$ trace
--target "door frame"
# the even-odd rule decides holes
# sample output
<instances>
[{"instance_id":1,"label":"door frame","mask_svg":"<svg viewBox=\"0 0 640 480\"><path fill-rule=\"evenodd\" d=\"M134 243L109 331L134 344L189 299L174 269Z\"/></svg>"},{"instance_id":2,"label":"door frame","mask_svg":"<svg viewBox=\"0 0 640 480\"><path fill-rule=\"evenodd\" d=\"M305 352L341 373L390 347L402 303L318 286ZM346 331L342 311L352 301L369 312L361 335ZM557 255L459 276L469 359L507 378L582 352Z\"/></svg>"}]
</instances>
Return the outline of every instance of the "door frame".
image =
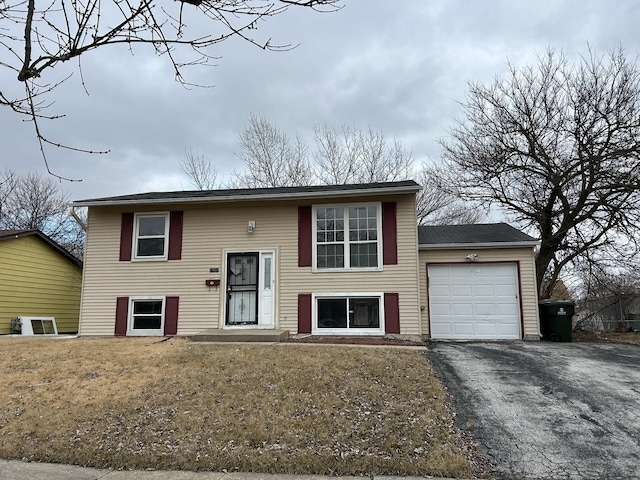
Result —
<instances>
[{"instance_id":1,"label":"door frame","mask_svg":"<svg viewBox=\"0 0 640 480\"><path fill-rule=\"evenodd\" d=\"M220 328L224 329L235 330L275 329L277 321L276 313L278 309L277 278L277 253L276 248L260 248L256 249L227 249L223 251L223 269L224 275L221 275L222 279L220 305ZM230 255L239 254L245 253L258 253L258 288L257 297L258 323L250 325L227 325L226 320L228 305L227 285L228 281L228 259ZM261 324L261 315L263 311L261 298L263 290L262 286L263 282L261 276L263 272L262 268L264 255L271 255L272 307L270 314L273 320L271 324Z\"/></svg>"}]
</instances>

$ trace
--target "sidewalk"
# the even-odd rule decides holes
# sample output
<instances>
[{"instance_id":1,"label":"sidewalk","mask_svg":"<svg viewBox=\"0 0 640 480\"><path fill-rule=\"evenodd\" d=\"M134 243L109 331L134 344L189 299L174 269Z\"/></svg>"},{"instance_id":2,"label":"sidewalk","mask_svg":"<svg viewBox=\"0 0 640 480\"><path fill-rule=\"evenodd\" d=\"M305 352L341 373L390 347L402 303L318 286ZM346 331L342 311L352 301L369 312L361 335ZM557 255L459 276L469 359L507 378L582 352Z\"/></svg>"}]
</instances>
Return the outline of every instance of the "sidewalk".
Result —
<instances>
[{"instance_id":1,"label":"sidewalk","mask_svg":"<svg viewBox=\"0 0 640 480\"><path fill-rule=\"evenodd\" d=\"M164 471L115 471L66 465L45 463L34 463L0 460L0 479L5 480L342 480L351 479L394 480L418 480L431 479L436 477L408 477L386 476L364 477L336 477L320 475L285 475L277 474L204 472ZM448 480L443 478L437 477L441 480Z\"/></svg>"}]
</instances>

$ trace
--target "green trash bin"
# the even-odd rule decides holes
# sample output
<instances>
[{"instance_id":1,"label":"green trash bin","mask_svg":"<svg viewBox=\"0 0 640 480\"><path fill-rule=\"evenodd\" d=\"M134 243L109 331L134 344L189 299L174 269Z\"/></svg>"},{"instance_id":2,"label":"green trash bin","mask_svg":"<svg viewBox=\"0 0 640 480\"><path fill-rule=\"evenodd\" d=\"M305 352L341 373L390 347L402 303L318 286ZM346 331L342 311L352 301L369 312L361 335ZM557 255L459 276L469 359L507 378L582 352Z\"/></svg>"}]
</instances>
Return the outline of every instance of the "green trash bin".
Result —
<instances>
[{"instance_id":1,"label":"green trash bin","mask_svg":"<svg viewBox=\"0 0 640 480\"><path fill-rule=\"evenodd\" d=\"M572 318L575 312L575 303L571 301L560 301L544 300L539 302L540 329L543 340L561 342L572 342Z\"/></svg>"}]
</instances>

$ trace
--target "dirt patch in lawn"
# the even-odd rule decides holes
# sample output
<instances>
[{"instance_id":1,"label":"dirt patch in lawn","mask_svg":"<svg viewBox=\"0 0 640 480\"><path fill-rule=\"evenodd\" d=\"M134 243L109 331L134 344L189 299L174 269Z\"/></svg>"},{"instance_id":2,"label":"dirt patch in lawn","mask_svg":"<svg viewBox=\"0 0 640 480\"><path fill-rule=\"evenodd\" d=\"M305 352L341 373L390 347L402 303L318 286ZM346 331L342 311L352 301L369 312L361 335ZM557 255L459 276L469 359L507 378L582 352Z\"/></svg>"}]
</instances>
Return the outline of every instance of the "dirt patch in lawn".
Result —
<instances>
[{"instance_id":1,"label":"dirt patch in lawn","mask_svg":"<svg viewBox=\"0 0 640 480\"><path fill-rule=\"evenodd\" d=\"M640 332L608 332L574 331L571 339L575 342L588 342L611 343L616 343L640 345Z\"/></svg>"},{"instance_id":2,"label":"dirt patch in lawn","mask_svg":"<svg viewBox=\"0 0 640 480\"><path fill-rule=\"evenodd\" d=\"M165 469L349 475L423 475L469 477L486 473L485 461L479 456L475 445L456 428L449 395L436 379L425 352L412 350L347 348L343 346L199 344L183 339L79 339L67 340L4 338L0 338L0 368L3 374L0 390L0 458L55 462L116 469Z\"/></svg>"}]
</instances>

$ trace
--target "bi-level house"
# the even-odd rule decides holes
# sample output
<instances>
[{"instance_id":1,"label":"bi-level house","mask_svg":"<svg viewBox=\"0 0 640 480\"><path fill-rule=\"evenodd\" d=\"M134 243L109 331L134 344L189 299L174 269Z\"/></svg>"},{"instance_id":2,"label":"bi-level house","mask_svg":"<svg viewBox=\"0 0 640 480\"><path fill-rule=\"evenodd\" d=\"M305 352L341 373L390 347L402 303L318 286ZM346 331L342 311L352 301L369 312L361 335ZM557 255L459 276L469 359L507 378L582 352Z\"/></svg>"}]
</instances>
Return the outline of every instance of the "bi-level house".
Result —
<instances>
[{"instance_id":1,"label":"bi-level house","mask_svg":"<svg viewBox=\"0 0 640 480\"><path fill-rule=\"evenodd\" d=\"M349 185L148 193L83 200L73 204L88 207L88 224L79 335L194 335L204 331L255 331L261 329L313 335L382 335L427 336L430 332L428 280L425 251L433 250L427 241L419 242L416 218L416 194L421 187L413 181ZM480 309L481 318L455 316L455 297L449 298L451 318L442 317L444 309L439 301L438 333L451 337L536 338L538 329L533 248L535 240L505 225L512 238L501 244L502 232L494 231L497 241L462 247L476 251L473 263L454 246L443 257L441 245L435 245L433 257L439 266L451 262L474 267L472 273L477 277L500 270L497 266L508 263L508 279L498 278L495 288L484 288L483 304L494 303ZM501 308L505 290L509 288L509 307ZM481 264L484 256L493 262ZM456 243L455 234L446 240Z\"/></svg>"}]
</instances>

